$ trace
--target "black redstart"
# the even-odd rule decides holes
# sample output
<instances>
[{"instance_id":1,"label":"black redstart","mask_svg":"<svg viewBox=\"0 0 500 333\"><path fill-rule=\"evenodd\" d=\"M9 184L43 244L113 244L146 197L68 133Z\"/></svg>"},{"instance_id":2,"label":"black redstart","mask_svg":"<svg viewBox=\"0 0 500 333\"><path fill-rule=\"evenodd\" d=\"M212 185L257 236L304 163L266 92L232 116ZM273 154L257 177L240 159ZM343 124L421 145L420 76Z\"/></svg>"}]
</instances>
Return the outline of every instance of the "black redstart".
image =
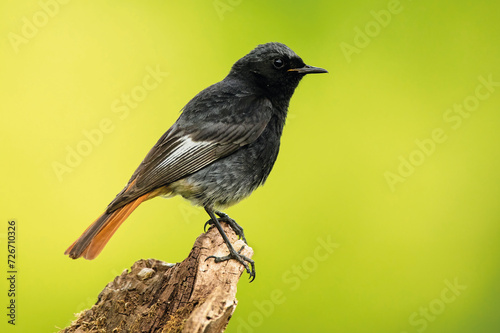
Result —
<instances>
[{"instance_id":1,"label":"black redstart","mask_svg":"<svg viewBox=\"0 0 500 333\"><path fill-rule=\"evenodd\" d=\"M242 228L225 214L217 210L237 203L265 182L277 157L290 99L301 79L308 73L328 73L325 69L306 65L300 57L284 44L278 43L261 44L235 63L227 76L221 81L210 86L199 93L184 107L180 116L170 129L164 134L149 152L134 173L125 187L108 206L105 212L64 252L74 259L79 258L94 259L101 251L117 229L139 204L158 195L167 196L181 195L192 203L203 207L211 218L206 224L215 225L229 249L229 255L222 257L209 256L217 262L234 259L240 262L250 275L252 281L255 277L254 261L234 249L221 227L220 222L227 222L246 243Z\"/></svg>"}]
</instances>

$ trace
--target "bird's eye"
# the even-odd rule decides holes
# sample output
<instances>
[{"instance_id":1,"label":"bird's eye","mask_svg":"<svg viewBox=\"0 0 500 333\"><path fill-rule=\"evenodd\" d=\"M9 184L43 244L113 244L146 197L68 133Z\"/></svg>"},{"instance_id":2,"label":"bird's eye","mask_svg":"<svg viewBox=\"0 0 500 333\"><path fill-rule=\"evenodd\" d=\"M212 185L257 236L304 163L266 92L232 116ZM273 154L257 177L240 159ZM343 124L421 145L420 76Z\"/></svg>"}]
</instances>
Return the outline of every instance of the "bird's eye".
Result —
<instances>
[{"instance_id":1,"label":"bird's eye","mask_svg":"<svg viewBox=\"0 0 500 333\"><path fill-rule=\"evenodd\" d=\"M277 58L273 60L273 64L276 69L281 69L284 65L285 64L283 60L284 59L278 58Z\"/></svg>"}]
</instances>

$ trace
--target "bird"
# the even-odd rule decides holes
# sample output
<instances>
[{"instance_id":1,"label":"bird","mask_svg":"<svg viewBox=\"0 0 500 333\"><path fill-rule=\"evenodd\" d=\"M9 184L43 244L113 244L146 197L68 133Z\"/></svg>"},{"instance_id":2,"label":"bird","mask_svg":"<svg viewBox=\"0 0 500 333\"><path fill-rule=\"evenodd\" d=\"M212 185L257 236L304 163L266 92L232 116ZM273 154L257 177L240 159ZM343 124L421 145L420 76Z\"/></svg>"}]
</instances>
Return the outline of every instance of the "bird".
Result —
<instances>
[{"instance_id":1,"label":"bird","mask_svg":"<svg viewBox=\"0 0 500 333\"><path fill-rule=\"evenodd\" d=\"M211 218L204 224L216 227L228 248L229 254L225 256L208 256L207 260L213 258L216 263L234 259L243 265L252 282L255 278L255 262L241 253L243 246L239 251L235 250L221 226L221 222L226 222L247 245L242 227L221 210L238 203L266 181L276 160L291 98L300 81L305 75L315 73L329 73L325 69L307 65L297 54L284 44L275 41L259 45L235 62L225 78L201 91L185 105L175 123L162 135L137 168L126 185L109 204L105 210L64 253L73 259L81 257L91 260L97 257L118 228L141 203L158 196L169 197L180 195L196 206L202 206Z\"/></svg>"}]
</instances>

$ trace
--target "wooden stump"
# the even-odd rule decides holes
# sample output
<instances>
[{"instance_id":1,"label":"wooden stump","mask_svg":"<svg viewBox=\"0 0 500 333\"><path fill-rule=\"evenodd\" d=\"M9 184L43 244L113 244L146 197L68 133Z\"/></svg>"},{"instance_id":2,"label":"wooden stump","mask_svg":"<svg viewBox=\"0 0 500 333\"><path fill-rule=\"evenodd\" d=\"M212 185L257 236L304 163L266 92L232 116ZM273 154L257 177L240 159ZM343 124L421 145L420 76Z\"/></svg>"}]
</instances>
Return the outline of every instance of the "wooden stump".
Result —
<instances>
[{"instance_id":1,"label":"wooden stump","mask_svg":"<svg viewBox=\"0 0 500 333\"><path fill-rule=\"evenodd\" d=\"M238 280L244 271L244 267L234 259L220 263L214 263L213 259L205 260L209 255L224 256L229 252L216 228L211 228L208 232L199 235L188 257L180 263L170 264L154 259L140 260L134 263L130 271L125 271L106 286L99 295L97 303L90 309L81 312L71 325L59 332L207 332L223 332L237 305L236 294ZM237 250L246 244L238 239L230 227L223 223L224 230ZM253 256L253 250L246 245L242 253L248 257Z\"/></svg>"}]
</instances>

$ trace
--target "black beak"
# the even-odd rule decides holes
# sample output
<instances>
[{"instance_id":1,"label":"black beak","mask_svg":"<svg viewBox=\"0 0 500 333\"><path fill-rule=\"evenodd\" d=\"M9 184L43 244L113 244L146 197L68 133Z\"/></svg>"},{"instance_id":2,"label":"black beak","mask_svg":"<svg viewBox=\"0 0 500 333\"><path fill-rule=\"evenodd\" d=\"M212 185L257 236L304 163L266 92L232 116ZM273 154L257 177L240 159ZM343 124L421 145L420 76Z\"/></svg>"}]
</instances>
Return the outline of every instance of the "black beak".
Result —
<instances>
[{"instance_id":1,"label":"black beak","mask_svg":"<svg viewBox=\"0 0 500 333\"><path fill-rule=\"evenodd\" d=\"M293 68L288 70L288 72L297 72L301 74L321 73L328 73L328 71L322 68L305 65L304 67L298 68Z\"/></svg>"}]
</instances>

